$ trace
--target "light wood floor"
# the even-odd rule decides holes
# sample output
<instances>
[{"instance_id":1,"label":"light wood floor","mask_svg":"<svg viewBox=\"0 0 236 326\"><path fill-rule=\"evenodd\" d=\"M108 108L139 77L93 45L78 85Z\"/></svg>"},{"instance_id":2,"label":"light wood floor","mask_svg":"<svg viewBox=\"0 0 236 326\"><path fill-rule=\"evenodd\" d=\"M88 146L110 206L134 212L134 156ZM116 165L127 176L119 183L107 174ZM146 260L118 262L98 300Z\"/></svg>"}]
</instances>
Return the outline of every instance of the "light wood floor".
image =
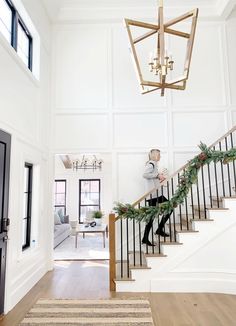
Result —
<instances>
[{"instance_id":1,"label":"light wood floor","mask_svg":"<svg viewBox=\"0 0 236 326\"><path fill-rule=\"evenodd\" d=\"M118 297L126 297L130 298L135 296L149 298L151 305L155 326L236 326L236 296L217 294L204 294L150 293L110 293L108 287L108 262L104 261L73 262L68 261L64 262L56 262L54 271L46 274L36 285L0 323L1 326L17 326L26 313L37 300L39 298L77 298L88 299Z\"/></svg>"}]
</instances>

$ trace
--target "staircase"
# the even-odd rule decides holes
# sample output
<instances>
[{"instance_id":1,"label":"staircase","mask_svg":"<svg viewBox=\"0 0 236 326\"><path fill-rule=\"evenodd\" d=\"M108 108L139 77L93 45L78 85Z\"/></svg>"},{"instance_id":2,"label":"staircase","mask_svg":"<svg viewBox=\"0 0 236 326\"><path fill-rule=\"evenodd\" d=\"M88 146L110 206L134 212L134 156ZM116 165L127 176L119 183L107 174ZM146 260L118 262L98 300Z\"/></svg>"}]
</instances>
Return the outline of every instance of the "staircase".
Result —
<instances>
[{"instance_id":1,"label":"staircase","mask_svg":"<svg viewBox=\"0 0 236 326\"><path fill-rule=\"evenodd\" d=\"M193 185L183 204L175 208L165 227L165 232L169 233L169 237L161 237L154 234L161 217L156 220L150 233L149 239L156 244L153 248L141 243L142 237L146 223L123 219L110 214L110 281L111 289L121 292L197 292L217 292L236 293L236 261L235 257L236 245L236 172L235 161L226 164L222 162L209 164L200 168L197 183ZM181 173L186 169L187 163L169 178L167 182L156 191L158 196L163 195L169 200L175 192L180 182ZM209 147L223 151L234 147L236 143L236 126ZM140 207L145 206L153 191L150 191L134 203L133 207Z\"/></svg>"}]
</instances>

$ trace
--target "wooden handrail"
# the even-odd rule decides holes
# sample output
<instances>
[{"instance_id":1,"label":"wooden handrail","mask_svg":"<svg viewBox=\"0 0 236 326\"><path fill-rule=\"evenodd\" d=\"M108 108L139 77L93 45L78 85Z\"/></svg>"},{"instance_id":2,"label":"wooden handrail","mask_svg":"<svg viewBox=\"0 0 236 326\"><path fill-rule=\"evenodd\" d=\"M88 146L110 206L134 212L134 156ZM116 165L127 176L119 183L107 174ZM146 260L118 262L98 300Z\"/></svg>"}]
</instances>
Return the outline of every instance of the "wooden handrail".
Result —
<instances>
[{"instance_id":1,"label":"wooden handrail","mask_svg":"<svg viewBox=\"0 0 236 326\"><path fill-rule=\"evenodd\" d=\"M213 148L215 146L224 139L228 136L233 132L236 130L236 125L232 128L225 134L212 144L209 147L209 148ZM140 203L147 197L155 191L158 189L156 188L154 188L145 194L131 205L134 207L136 206ZM186 163L186 164L173 173L172 175L168 177L169 178L160 184L161 185L163 185L170 180L175 176L182 171L187 167L189 163Z\"/></svg>"},{"instance_id":2,"label":"wooden handrail","mask_svg":"<svg viewBox=\"0 0 236 326\"><path fill-rule=\"evenodd\" d=\"M115 214L109 214L109 250L110 254L109 265L109 277L110 287L110 291L115 291L116 289L116 285L114 279L115 281L116 275L116 260L115 235Z\"/></svg>"}]
</instances>

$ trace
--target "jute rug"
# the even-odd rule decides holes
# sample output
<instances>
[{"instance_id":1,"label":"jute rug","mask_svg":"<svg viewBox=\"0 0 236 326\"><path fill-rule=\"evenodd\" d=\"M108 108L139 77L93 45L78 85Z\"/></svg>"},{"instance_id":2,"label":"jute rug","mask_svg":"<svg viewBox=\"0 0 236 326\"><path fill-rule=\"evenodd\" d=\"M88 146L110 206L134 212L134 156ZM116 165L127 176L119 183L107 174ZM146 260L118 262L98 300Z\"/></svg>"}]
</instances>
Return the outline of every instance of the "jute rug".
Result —
<instances>
[{"instance_id":1,"label":"jute rug","mask_svg":"<svg viewBox=\"0 0 236 326\"><path fill-rule=\"evenodd\" d=\"M47 326L51 325L66 326L73 326L80 325L93 326L98 325L103 326L122 326L126 325L135 326L154 326L149 301L144 299L130 299L126 300L122 299L88 300L71 300L49 299L40 299L28 313L20 324L20 326Z\"/></svg>"}]
</instances>

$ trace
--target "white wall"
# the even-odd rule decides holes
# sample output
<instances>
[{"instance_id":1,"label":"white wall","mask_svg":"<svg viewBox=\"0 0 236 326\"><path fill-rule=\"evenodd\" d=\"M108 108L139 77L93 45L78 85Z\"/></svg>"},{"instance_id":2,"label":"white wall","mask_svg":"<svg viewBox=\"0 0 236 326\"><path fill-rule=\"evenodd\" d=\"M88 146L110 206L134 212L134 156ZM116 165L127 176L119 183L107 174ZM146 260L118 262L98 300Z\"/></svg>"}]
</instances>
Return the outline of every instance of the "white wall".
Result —
<instances>
[{"instance_id":1,"label":"white wall","mask_svg":"<svg viewBox=\"0 0 236 326\"><path fill-rule=\"evenodd\" d=\"M9 233L7 260L5 312L9 311L45 273L50 267L51 257L48 249L51 245L52 231L52 223L49 218L51 213L51 189L50 176L52 163L49 156L50 123L51 119L50 106L50 94L51 28L44 10L37 0L24 0L25 8L41 38L40 43L40 80L37 80L21 61L15 52L0 34L0 128L12 135L10 178L9 216L11 223ZM36 239L36 244L34 248L30 248L22 252L23 185L24 167L25 162L34 163L33 180L32 234L31 240Z\"/></svg>"},{"instance_id":2,"label":"white wall","mask_svg":"<svg viewBox=\"0 0 236 326\"><path fill-rule=\"evenodd\" d=\"M58 155L55 158L55 179L66 179L66 213L69 215L70 221L78 220L79 216L79 179L100 179L101 191L101 209L104 213L104 221L108 222L107 218L113 207L111 206L112 200L112 190L111 192L112 185L112 181L111 174L112 176L111 165L111 155L103 153L103 155L98 157L103 159L104 163L101 171L82 170L74 171L71 169L65 169L64 165Z\"/></svg>"},{"instance_id":3,"label":"white wall","mask_svg":"<svg viewBox=\"0 0 236 326\"><path fill-rule=\"evenodd\" d=\"M157 147L163 151L163 164L168 166L170 171L176 170L195 154L200 140L209 144L225 133L235 123L235 104L233 90L235 74L229 75L229 69L231 64L235 65L230 47L234 40L232 31L230 38L226 38L229 26L224 22L210 21L200 21L197 28L197 33L187 91L168 91L166 98L161 98L159 93L155 92L147 95L140 95L138 85L129 52L126 31L121 21L112 23L104 23L98 20L89 22L76 20L74 16L73 24L63 23L54 26L53 40L54 54L53 78L55 87L53 97L54 121L54 140L53 149L55 153L79 152L84 150L98 152L110 152L112 156L113 180L113 200L120 200L131 203L144 193L142 173L149 149ZM181 47L170 37L169 42L169 47L176 61L184 54Z\"/></svg>"}]
</instances>

